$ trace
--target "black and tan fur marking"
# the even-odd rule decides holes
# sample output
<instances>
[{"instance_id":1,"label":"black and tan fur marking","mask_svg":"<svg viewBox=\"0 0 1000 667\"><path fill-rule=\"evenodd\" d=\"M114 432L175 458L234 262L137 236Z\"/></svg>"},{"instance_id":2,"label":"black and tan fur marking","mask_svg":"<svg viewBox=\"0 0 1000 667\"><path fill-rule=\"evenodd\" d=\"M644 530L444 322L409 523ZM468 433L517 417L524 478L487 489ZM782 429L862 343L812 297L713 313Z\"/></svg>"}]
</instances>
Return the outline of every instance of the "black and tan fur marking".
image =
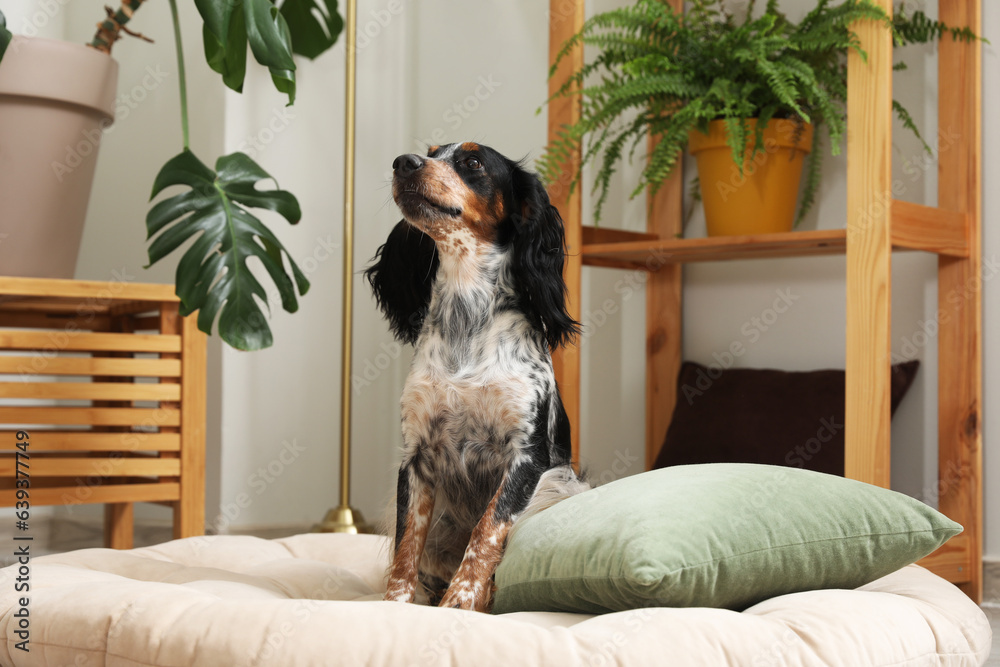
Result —
<instances>
[{"instance_id":1,"label":"black and tan fur marking","mask_svg":"<svg viewBox=\"0 0 1000 667\"><path fill-rule=\"evenodd\" d=\"M414 601L420 584L441 605L486 611L492 602L492 574L502 558L507 533L543 487L548 497L562 497L586 488L571 471L569 426L552 371L550 349L568 343L578 332L578 324L567 314L562 270L566 251L562 221L537 177L492 149L472 142L432 147L427 156L401 155L394 162L393 196L404 215L365 273L396 337L417 346L401 400L403 455L397 486L394 558L389 572L386 600Z\"/></svg>"}]
</instances>

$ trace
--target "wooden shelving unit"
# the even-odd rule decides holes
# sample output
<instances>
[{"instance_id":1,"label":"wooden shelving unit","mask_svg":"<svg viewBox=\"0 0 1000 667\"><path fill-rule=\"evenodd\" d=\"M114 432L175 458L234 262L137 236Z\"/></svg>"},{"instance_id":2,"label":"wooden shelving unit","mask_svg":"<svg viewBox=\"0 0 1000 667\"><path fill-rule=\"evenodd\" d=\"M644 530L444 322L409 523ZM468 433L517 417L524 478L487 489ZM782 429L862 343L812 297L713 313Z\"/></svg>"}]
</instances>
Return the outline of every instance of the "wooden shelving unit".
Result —
<instances>
[{"instance_id":1,"label":"wooden shelving unit","mask_svg":"<svg viewBox=\"0 0 1000 667\"><path fill-rule=\"evenodd\" d=\"M646 467L655 459L669 424L675 400L675 382L681 362L682 264L692 262L846 254L847 318L845 465L847 477L886 487L890 486L890 363L891 254L895 249L937 253L940 321L938 339L939 509L966 529L920 563L958 585L977 603L982 596L981 327L981 46L943 39L939 45L939 126L960 138L939 154L938 207L928 207L892 199L891 151L892 43L886 27L863 22L855 28L868 55L867 63L852 53L848 60L847 219L844 229L752 236L681 239L682 178L678 172L650 201L646 233L584 227L579 193L567 200L566 178L550 187L550 197L559 204L565 222L569 252L566 271L571 313L579 319L582 266L649 270L647 290ZM580 355L575 347L554 355L557 376L573 429L574 456L579 455ZM584 23L584 0L550 0L550 58ZM939 19L981 33L980 0L939 0ZM550 104L548 122L550 142L562 126L575 120L579 110L570 100L560 99ZM572 71L583 65L583 48L577 48L549 82L553 94ZM892 0L875 0L889 12ZM669 0L679 10L682 0Z\"/></svg>"},{"instance_id":2,"label":"wooden shelving unit","mask_svg":"<svg viewBox=\"0 0 1000 667\"><path fill-rule=\"evenodd\" d=\"M584 226L582 230L582 260L584 265L628 269L645 269L665 262L683 263L745 259L846 254L848 233L846 229L820 230L749 236L662 239L653 234L629 232ZM891 241L894 250L922 250L952 257L968 257L967 215L906 202L893 200L891 204L892 216Z\"/></svg>"},{"instance_id":3,"label":"wooden shelving unit","mask_svg":"<svg viewBox=\"0 0 1000 667\"><path fill-rule=\"evenodd\" d=\"M105 546L124 549L133 547L134 502L162 503L174 509L174 538L204 534L205 382L206 337L196 326L196 317L181 317L173 285L0 277L0 506L14 508L25 469L18 467L18 455L30 465L30 506L105 503ZM28 433L28 460L16 446L21 430Z\"/></svg>"}]
</instances>

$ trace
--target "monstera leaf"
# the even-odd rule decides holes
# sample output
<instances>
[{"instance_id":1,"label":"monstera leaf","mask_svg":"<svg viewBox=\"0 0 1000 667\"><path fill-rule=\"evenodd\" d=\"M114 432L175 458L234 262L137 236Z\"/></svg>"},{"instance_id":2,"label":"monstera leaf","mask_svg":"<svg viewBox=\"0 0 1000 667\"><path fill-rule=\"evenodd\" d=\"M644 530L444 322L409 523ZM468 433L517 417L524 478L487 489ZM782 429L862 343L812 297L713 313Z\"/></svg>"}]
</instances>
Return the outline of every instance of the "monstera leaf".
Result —
<instances>
[{"instance_id":1,"label":"monstera leaf","mask_svg":"<svg viewBox=\"0 0 1000 667\"><path fill-rule=\"evenodd\" d=\"M2 12L0 12L0 59L2 59L7 48L12 39L12 35L6 27L6 20Z\"/></svg>"},{"instance_id":2,"label":"monstera leaf","mask_svg":"<svg viewBox=\"0 0 1000 667\"><path fill-rule=\"evenodd\" d=\"M219 18L227 21L221 39L211 30L209 21L206 17L203 27L203 40L206 59L211 68L221 74L225 85L235 91L242 92L246 71L247 36L243 11L231 13L227 19Z\"/></svg>"},{"instance_id":3,"label":"monstera leaf","mask_svg":"<svg viewBox=\"0 0 1000 667\"><path fill-rule=\"evenodd\" d=\"M312 59L316 58L332 46L344 28L344 22L337 10L338 4L337 0L323 0L322 4L314 0L285 0L281 6L280 12L284 16L291 33L294 53Z\"/></svg>"},{"instance_id":4,"label":"monstera leaf","mask_svg":"<svg viewBox=\"0 0 1000 667\"><path fill-rule=\"evenodd\" d=\"M195 240L181 258L176 270L176 292L181 300L181 312L185 315L198 310L198 328L209 334L218 314L218 332L225 342L238 349L253 350L269 347L274 340L257 298L267 304L267 292L247 267L247 259L257 257L277 287L285 311L294 312L298 309L296 287L302 296L308 291L309 282L273 233L245 207L260 208L276 211L293 225L302 217L299 205L292 193L281 190L257 190L256 183L271 177L244 153L236 153L219 158L214 172L186 149L165 164L155 179L151 199L172 185L187 185L190 190L159 202L149 210L146 220L148 239L153 239L148 251L151 266L190 239ZM286 271L283 257L288 259L292 276Z\"/></svg>"},{"instance_id":5,"label":"monstera leaf","mask_svg":"<svg viewBox=\"0 0 1000 667\"><path fill-rule=\"evenodd\" d=\"M333 45L343 28L343 21L337 12L337 0L324 0L322 5L316 0L285 0L280 8L270 0L194 0L203 20L203 38L206 60L213 69L222 75L225 85L241 93L246 71L246 53L248 44L256 62L269 68L274 84L278 90L288 95L289 104L294 103L296 91L294 53L314 59Z\"/></svg>"}]
</instances>

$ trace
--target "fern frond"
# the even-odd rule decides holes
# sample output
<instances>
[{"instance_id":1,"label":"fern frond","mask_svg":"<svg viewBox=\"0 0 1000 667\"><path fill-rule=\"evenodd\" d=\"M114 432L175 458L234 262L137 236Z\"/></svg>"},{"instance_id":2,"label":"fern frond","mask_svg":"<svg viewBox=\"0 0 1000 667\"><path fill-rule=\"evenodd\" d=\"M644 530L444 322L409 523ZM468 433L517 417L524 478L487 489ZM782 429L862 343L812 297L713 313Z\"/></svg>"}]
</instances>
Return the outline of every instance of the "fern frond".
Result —
<instances>
[{"instance_id":1,"label":"fern frond","mask_svg":"<svg viewBox=\"0 0 1000 667\"><path fill-rule=\"evenodd\" d=\"M811 150L805 161L805 179L802 191L801 200L793 226L796 228L814 204L821 177L822 149L822 134L814 129Z\"/></svg>"},{"instance_id":2,"label":"fern frond","mask_svg":"<svg viewBox=\"0 0 1000 667\"><path fill-rule=\"evenodd\" d=\"M907 109L900 103L893 98L892 103L893 109L905 128L911 131L921 143L924 149L927 154L933 156L933 150L923 138Z\"/></svg>"},{"instance_id":3,"label":"fern frond","mask_svg":"<svg viewBox=\"0 0 1000 667\"><path fill-rule=\"evenodd\" d=\"M939 40L946 34L950 34L955 41L970 42L980 39L968 26L950 27L942 22L931 19L921 10L914 11L911 15L907 13L905 5L903 5L893 18L893 26L901 44L921 44Z\"/></svg>"},{"instance_id":4,"label":"fern frond","mask_svg":"<svg viewBox=\"0 0 1000 667\"><path fill-rule=\"evenodd\" d=\"M837 154L846 128L846 54L852 51L868 59L853 26L860 21L877 21L890 28L895 43L927 42L947 36L963 40L979 39L966 27L954 28L904 8L891 17L871 0L821 0L796 24L780 12L778 0L768 0L762 13L756 13L756 0L749 0L746 12L735 17L724 0L689 0L686 14L675 13L667 0L635 0L634 4L591 16L580 31L564 43L556 54L550 77L574 50L585 46L596 55L567 77L548 101L570 97L580 108L579 121L559 131L536 165L546 181L564 177L564 169L572 170L571 193L580 182L583 165L596 164L592 190L597 196L595 216L599 219L618 163L633 156L649 134L659 139L649 152L633 197L647 188L653 192L679 164L690 130L707 130L710 121L724 119L733 160L742 169L748 146L752 155L763 149L762 130L774 118L786 118L814 124L813 149L807 159L805 181L797 221L813 206L820 178L821 134L829 137L831 153ZM906 109L894 101L893 108L900 121L927 146ZM757 118L757 130L751 134L747 120Z\"/></svg>"}]
</instances>

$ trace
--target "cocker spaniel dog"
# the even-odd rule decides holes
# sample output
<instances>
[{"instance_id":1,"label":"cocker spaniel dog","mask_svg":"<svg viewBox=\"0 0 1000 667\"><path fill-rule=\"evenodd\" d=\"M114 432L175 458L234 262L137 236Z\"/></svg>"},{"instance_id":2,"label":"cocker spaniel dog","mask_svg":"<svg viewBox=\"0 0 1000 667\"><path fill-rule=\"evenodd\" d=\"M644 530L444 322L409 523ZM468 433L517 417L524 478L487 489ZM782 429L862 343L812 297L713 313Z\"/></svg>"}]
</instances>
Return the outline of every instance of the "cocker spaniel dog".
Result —
<instances>
[{"instance_id":1,"label":"cocker spaniel dog","mask_svg":"<svg viewBox=\"0 0 1000 667\"><path fill-rule=\"evenodd\" d=\"M441 606L486 611L492 605L494 572L502 557L508 532L519 517L587 488L571 468L570 426L553 374L550 351L573 340L580 328L566 310L564 277L565 240L562 221L538 178L493 149L472 142L431 147L427 155L403 154L393 161L393 197L405 217L394 228L365 273L378 303L398 340L416 345L413 360L401 399L403 454L397 482L394 551L385 600L410 602L422 591Z\"/></svg>"}]
</instances>

